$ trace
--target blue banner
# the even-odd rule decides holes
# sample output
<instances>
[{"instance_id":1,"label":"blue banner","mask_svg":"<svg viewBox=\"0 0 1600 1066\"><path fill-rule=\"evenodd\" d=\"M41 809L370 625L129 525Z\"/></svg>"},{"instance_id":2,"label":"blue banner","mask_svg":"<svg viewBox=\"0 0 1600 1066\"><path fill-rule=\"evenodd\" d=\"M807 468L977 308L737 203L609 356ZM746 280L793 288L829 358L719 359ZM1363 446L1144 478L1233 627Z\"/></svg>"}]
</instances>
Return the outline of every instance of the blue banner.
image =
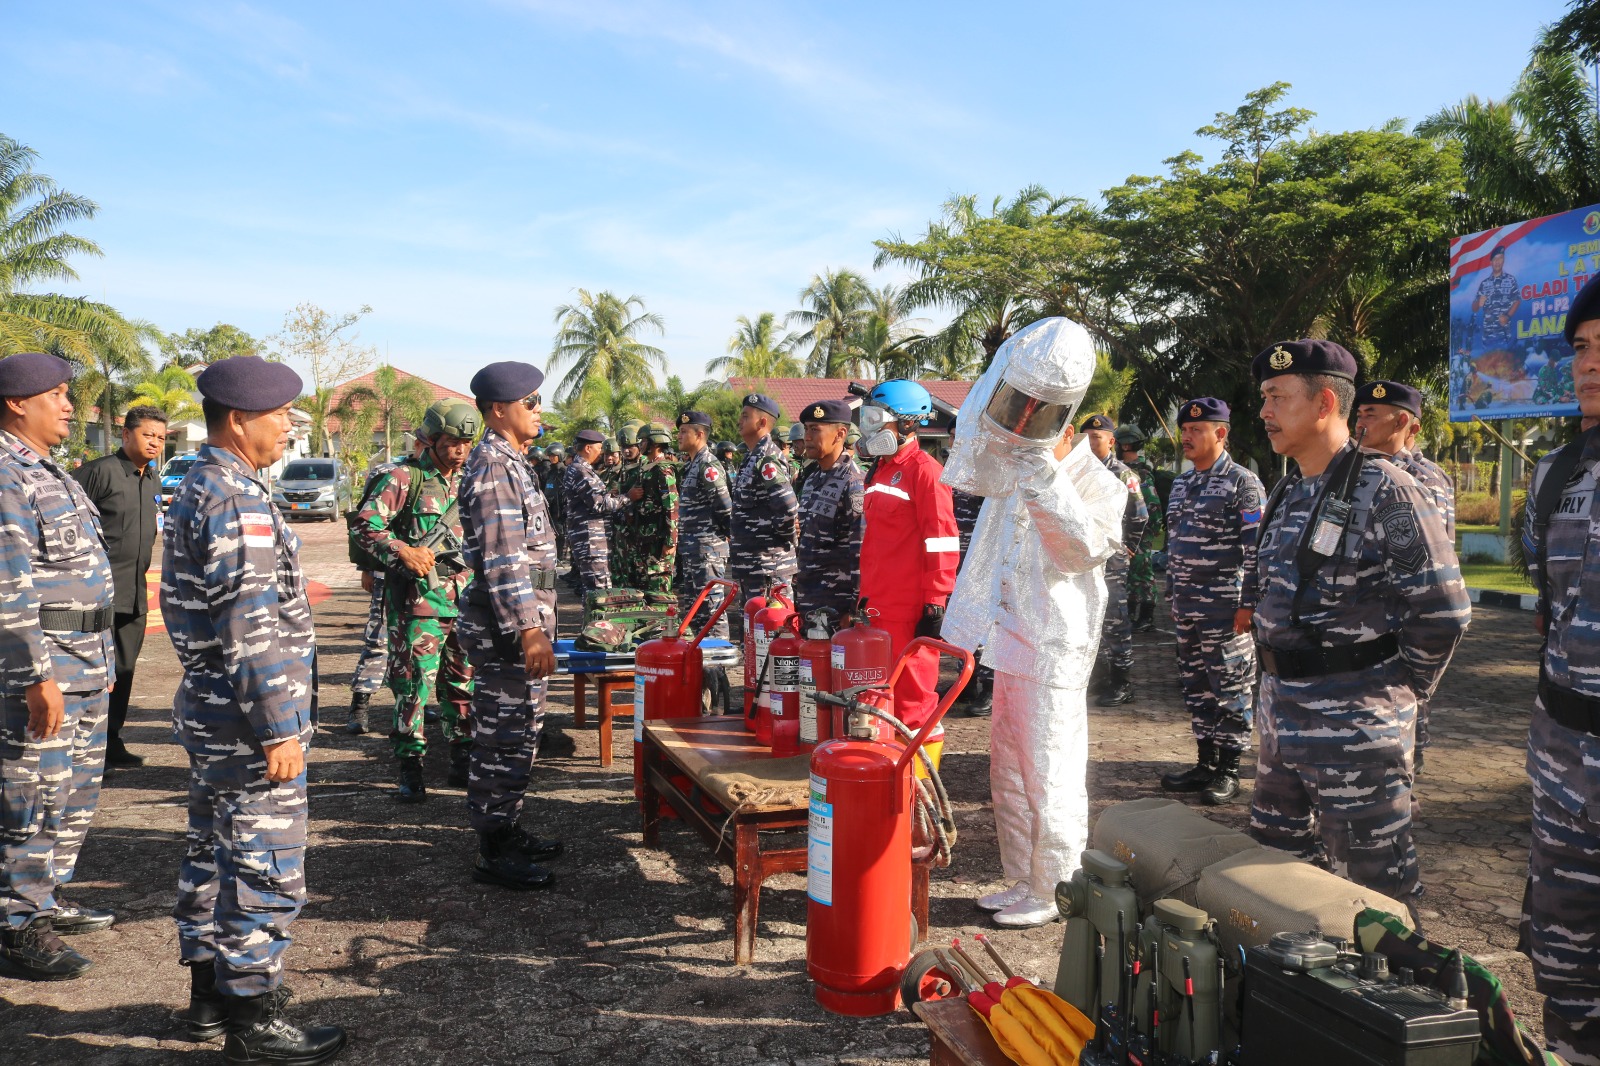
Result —
<instances>
[{"instance_id":1,"label":"blue banner","mask_svg":"<svg viewBox=\"0 0 1600 1066\"><path fill-rule=\"evenodd\" d=\"M1455 239L1450 246L1450 353L1449 408L1451 421L1578 416L1572 375L1572 351L1562 335L1572 298L1591 274L1600 273L1600 205L1509 225Z\"/></svg>"}]
</instances>

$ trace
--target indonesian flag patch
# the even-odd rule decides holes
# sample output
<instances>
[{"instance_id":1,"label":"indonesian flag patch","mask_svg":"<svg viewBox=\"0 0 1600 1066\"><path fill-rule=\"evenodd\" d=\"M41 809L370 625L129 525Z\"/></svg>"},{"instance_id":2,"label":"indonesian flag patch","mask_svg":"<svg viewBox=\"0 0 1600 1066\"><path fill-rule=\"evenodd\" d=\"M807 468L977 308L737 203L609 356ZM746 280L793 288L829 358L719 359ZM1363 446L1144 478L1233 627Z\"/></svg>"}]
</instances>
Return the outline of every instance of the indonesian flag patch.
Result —
<instances>
[{"instance_id":1,"label":"indonesian flag patch","mask_svg":"<svg viewBox=\"0 0 1600 1066\"><path fill-rule=\"evenodd\" d=\"M250 548L272 548L276 545L273 526L269 517L264 515L248 513L240 515L240 531L244 547Z\"/></svg>"},{"instance_id":2,"label":"indonesian flag patch","mask_svg":"<svg viewBox=\"0 0 1600 1066\"><path fill-rule=\"evenodd\" d=\"M771 460L764 462L760 469L760 473L763 479L767 481L772 481L777 477L779 470L777 463Z\"/></svg>"}]
</instances>

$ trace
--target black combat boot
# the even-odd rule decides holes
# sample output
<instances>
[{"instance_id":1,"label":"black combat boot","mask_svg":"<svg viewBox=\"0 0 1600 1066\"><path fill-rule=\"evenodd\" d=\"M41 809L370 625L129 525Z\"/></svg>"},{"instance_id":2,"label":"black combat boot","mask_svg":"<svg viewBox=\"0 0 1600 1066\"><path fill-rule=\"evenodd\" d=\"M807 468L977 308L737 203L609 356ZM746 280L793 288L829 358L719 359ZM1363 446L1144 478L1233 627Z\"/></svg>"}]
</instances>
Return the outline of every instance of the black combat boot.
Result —
<instances>
[{"instance_id":1,"label":"black combat boot","mask_svg":"<svg viewBox=\"0 0 1600 1066\"><path fill-rule=\"evenodd\" d=\"M55 934L51 916L35 914L22 927L0 926L0 961L12 974L39 981L56 981L77 978L93 965L91 961L68 946Z\"/></svg>"},{"instance_id":2,"label":"black combat boot","mask_svg":"<svg viewBox=\"0 0 1600 1066\"><path fill-rule=\"evenodd\" d=\"M1139 605L1138 614L1133 629L1136 633L1150 632L1155 628L1153 618L1154 604L1147 602Z\"/></svg>"},{"instance_id":3,"label":"black combat boot","mask_svg":"<svg viewBox=\"0 0 1600 1066\"><path fill-rule=\"evenodd\" d=\"M282 1003L273 992L248 997L226 996L228 1015L224 1060L231 1064L288 1064L292 1066L315 1066L332 1058L342 1050L347 1040L347 1033L338 1026L321 1026L302 1029L281 1016Z\"/></svg>"},{"instance_id":4,"label":"black combat boot","mask_svg":"<svg viewBox=\"0 0 1600 1066\"><path fill-rule=\"evenodd\" d=\"M480 852L473 874L474 881L520 890L535 889L547 886L552 878L549 871L537 864L517 847L515 839L517 827L512 825L480 834Z\"/></svg>"},{"instance_id":5,"label":"black combat boot","mask_svg":"<svg viewBox=\"0 0 1600 1066\"><path fill-rule=\"evenodd\" d=\"M1087 688L1089 696L1097 700L1104 695L1109 682L1109 669L1106 659L1097 657L1089 675Z\"/></svg>"},{"instance_id":6,"label":"black combat boot","mask_svg":"<svg viewBox=\"0 0 1600 1066\"><path fill-rule=\"evenodd\" d=\"M1113 707L1133 701L1133 688L1130 678L1130 665L1111 664L1108 669L1108 682L1096 705L1103 707Z\"/></svg>"},{"instance_id":7,"label":"black combat boot","mask_svg":"<svg viewBox=\"0 0 1600 1066\"><path fill-rule=\"evenodd\" d=\"M1197 740L1198 757L1196 765L1188 770L1163 776L1161 782L1163 790L1182 793L1196 792L1209 787L1217 770L1218 751L1214 741L1207 739Z\"/></svg>"},{"instance_id":8,"label":"black combat boot","mask_svg":"<svg viewBox=\"0 0 1600 1066\"><path fill-rule=\"evenodd\" d=\"M1424 768L1425 758L1425 748L1419 746L1414 748L1413 765L1413 779L1420 778Z\"/></svg>"},{"instance_id":9,"label":"black combat boot","mask_svg":"<svg viewBox=\"0 0 1600 1066\"><path fill-rule=\"evenodd\" d=\"M398 801L406 803L419 803L426 800L427 795L423 772L423 762L420 756L406 756L399 759L398 789L396 795Z\"/></svg>"},{"instance_id":10,"label":"black combat boot","mask_svg":"<svg viewBox=\"0 0 1600 1066\"><path fill-rule=\"evenodd\" d=\"M972 718L986 718L992 716L993 672L988 667L978 666L975 671L965 691L959 696L954 708L962 716Z\"/></svg>"},{"instance_id":11,"label":"black combat boot","mask_svg":"<svg viewBox=\"0 0 1600 1066\"><path fill-rule=\"evenodd\" d=\"M560 855L565 848L559 840L535 838L524 829L518 821L511 826L510 844L528 858L532 860L548 859Z\"/></svg>"},{"instance_id":12,"label":"black combat boot","mask_svg":"<svg viewBox=\"0 0 1600 1066\"><path fill-rule=\"evenodd\" d=\"M362 735L370 730L369 713L370 693L353 692L349 712L349 719L344 730L351 735Z\"/></svg>"},{"instance_id":13,"label":"black combat boot","mask_svg":"<svg viewBox=\"0 0 1600 1066\"><path fill-rule=\"evenodd\" d=\"M213 959L202 962L184 962L191 975L191 987L189 1007L177 1016L187 1024L189 1038L196 1042L205 1042L222 1035L226 1029L228 1016L228 997L217 990L215 982L215 964ZM287 985L281 985L271 993L279 1010L293 995Z\"/></svg>"},{"instance_id":14,"label":"black combat boot","mask_svg":"<svg viewBox=\"0 0 1600 1066\"><path fill-rule=\"evenodd\" d=\"M1238 796L1240 789L1239 776L1240 752L1236 750L1218 750L1215 774L1210 784L1202 790L1202 797L1206 804L1215 806L1227 804Z\"/></svg>"},{"instance_id":15,"label":"black combat boot","mask_svg":"<svg viewBox=\"0 0 1600 1066\"><path fill-rule=\"evenodd\" d=\"M58 894L56 909L52 917L52 925L56 934L61 936L94 933L111 927L116 919L113 911L88 907L62 899Z\"/></svg>"},{"instance_id":16,"label":"black combat boot","mask_svg":"<svg viewBox=\"0 0 1600 1066\"><path fill-rule=\"evenodd\" d=\"M472 747L471 740L451 745L449 749L450 768L447 777L447 784L452 787L466 788L469 782L470 758Z\"/></svg>"}]
</instances>

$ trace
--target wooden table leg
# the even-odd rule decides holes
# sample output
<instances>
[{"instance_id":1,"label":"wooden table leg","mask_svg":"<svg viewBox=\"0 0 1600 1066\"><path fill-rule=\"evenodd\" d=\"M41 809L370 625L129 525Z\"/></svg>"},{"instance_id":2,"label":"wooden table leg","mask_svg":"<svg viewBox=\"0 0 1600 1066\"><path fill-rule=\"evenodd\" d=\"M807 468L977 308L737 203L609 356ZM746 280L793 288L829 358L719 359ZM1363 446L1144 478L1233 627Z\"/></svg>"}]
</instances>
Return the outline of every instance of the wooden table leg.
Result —
<instances>
[{"instance_id":1,"label":"wooden table leg","mask_svg":"<svg viewBox=\"0 0 1600 1066\"><path fill-rule=\"evenodd\" d=\"M599 759L601 767L611 767L613 759L612 745L613 741L613 716L612 699L615 682L604 674L597 679L597 704L599 739Z\"/></svg>"},{"instance_id":2,"label":"wooden table leg","mask_svg":"<svg viewBox=\"0 0 1600 1066\"><path fill-rule=\"evenodd\" d=\"M736 965L748 965L753 961L762 877L758 832L755 826L736 816L734 820L735 846L734 878L735 934L734 961Z\"/></svg>"},{"instance_id":3,"label":"wooden table leg","mask_svg":"<svg viewBox=\"0 0 1600 1066\"><path fill-rule=\"evenodd\" d=\"M585 705L586 691L586 679L584 674L580 673L572 674L574 689L574 721L576 727L584 727L586 720L586 709Z\"/></svg>"},{"instance_id":4,"label":"wooden table leg","mask_svg":"<svg viewBox=\"0 0 1600 1066\"><path fill-rule=\"evenodd\" d=\"M641 757L646 764L642 776L642 797L641 801L642 835L644 846L654 848L659 847L659 830L662 802L648 770L659 762L659 756L647 741L641 750Z\"/></svg>"},{"instance_id":5,"label":"wooden table leg","mask_svg":"<svg viewBox=\"0 0 1600 1066\"><path fill-rule=\"evenodd\" d=\"M916 920L919 938L926 939L929 929L929 905L930 865L923 863L913 863L912 905L913 914ZM914 951L918 944L912 944Z\"/></svg>"}]
</instances>

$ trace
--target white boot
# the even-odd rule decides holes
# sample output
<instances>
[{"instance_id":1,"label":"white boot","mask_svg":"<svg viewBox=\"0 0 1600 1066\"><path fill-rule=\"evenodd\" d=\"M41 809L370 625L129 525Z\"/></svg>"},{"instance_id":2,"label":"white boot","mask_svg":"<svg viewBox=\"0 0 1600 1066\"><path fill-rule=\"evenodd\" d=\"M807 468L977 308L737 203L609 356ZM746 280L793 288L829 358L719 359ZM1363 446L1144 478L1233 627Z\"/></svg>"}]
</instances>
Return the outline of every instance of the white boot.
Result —
<instances>
[{"instance_id":1,"label":"white boot","mask_svg":"<svg viewBox=\"0 0 1600 1066\"><path fill-rule=\"evenodd\" d=\"M998 912L1027 897L1030 892L1029 884L1025 879L1015 883L1009 888L980 897L975 902L980 909L991 912Z\"/></svg>"},{"instance_id":2,"label":"white boot","mask_svg":"<svg viewBox=\"0 0 1600 1066\"><path fill-rule=\"evenodd\" d=\"M1015 928L1023 928L1043 925L1057 920L1061 916L1054 900L1044 900L1029 894L996 913L993 920L999 926Z\"/></svg>"}]
</instances>

